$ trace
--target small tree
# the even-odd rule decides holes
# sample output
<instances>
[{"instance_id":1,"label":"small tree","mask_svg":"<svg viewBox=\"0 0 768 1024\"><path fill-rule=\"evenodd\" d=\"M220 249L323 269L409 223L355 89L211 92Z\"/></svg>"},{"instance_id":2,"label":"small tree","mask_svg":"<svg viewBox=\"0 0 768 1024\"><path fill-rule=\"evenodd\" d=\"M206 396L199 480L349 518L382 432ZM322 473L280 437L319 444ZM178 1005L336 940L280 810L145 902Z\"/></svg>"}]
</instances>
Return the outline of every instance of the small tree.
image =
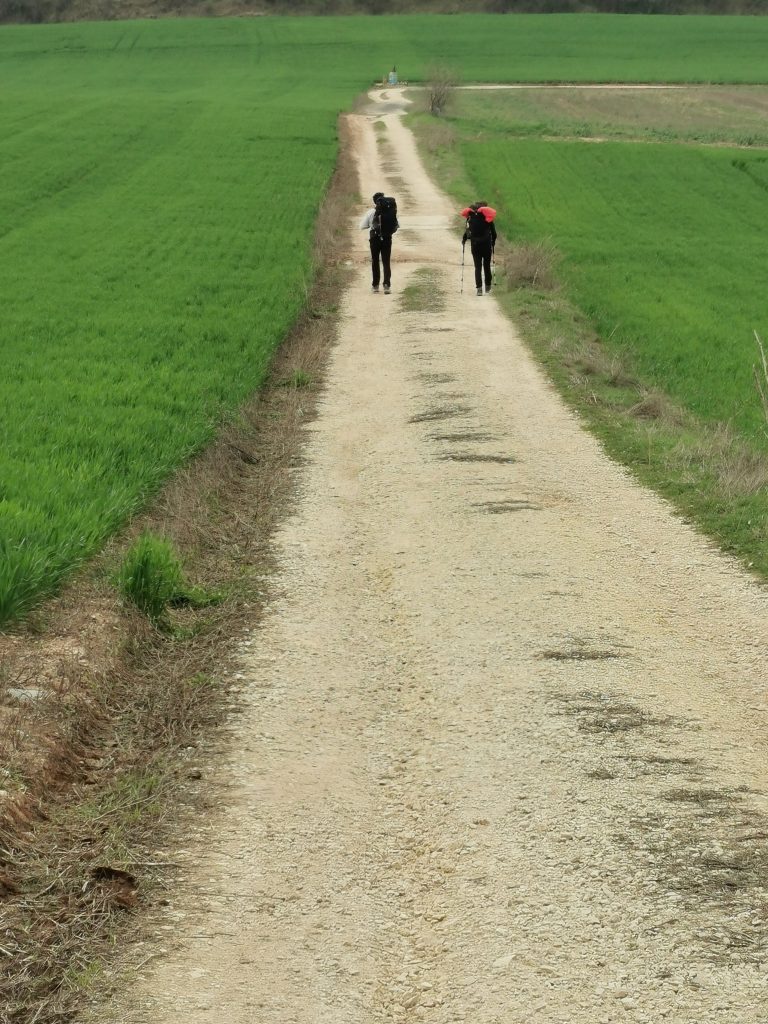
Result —
<instances>
[{"instance_id":1,"label":"small tree","mask_svg":"<svg viewBox=\"0 0 768 1024\"><path fill-rule=\"evenodd\" d=\"M427 87L427 108L430 114L437 117L443 114L450 101L453 92L458 82L458 76L453 70L445 66L437 65L429 69Z\"/></svg>"}]
</instances>

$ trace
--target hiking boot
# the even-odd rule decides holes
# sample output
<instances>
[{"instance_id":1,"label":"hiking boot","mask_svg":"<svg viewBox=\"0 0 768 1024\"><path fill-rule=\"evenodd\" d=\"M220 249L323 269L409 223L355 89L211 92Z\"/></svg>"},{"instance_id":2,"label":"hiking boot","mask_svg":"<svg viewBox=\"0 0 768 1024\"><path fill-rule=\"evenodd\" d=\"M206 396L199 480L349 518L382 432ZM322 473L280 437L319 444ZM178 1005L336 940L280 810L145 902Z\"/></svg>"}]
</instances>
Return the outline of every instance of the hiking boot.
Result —
<instances>
[{"instance_id":1,"label":"hiking boot","mask_svg":"<svg viewBox=\"0 0 768 1024\"><path fill-rule=\"evenodd\" d=\"M477 287L477 294L478 296L482 296L483 294L483 290L480 286L478 289Z\"/></svg>"},{"instance_id":2,"label":"hiking boot","mask_svg":"<svg viewBox=\"0 0 768 1024\"><path fill-rule=\"evenodd\" d=\"M485 288L485 290L486 294L490 293L491 289L491 284L487 284Z\"/></svg>"},{"instance_id":3,"label":"hiking boot","mask_svg":"<svg viewBox=\"0 0 768 1024\"><path fill-rule=\"evenodd\" d=\"M390 285L386 284L385 286L384 284L383 290L384 294L390 294Z\"/></svg>"},{"instance_id":4,"label":"hiking boot","mask_svg":"<svg viewBox=\"0 0 768 1024\"><path fill-rule=\"evenodd\" d=\"M373 294L374 293L379 293L379 286L377 285L373 285L371 290Z\"/></svg>"}]
</instances>

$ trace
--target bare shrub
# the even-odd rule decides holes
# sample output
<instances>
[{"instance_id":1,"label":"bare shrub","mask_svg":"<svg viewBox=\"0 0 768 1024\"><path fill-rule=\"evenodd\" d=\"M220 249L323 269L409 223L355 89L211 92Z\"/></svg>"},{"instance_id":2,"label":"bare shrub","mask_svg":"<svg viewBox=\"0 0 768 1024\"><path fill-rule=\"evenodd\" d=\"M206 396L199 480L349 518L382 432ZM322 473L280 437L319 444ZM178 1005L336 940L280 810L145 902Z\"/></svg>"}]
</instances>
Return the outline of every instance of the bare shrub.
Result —
<instances>
[{"instance_id":1,"label":"bare shrub","mask_svg":"<svg viewBox=\"0 0 768 1024\"><path fill-rule=\"evenodd\" d=\"M435 65L429 68L426 92L427 111L435 117L442 116L450 102L455 87L458 83L458 74L452 69L443 65Z\"/></svg>"},{"instance_id":2,"label":"bare shrub","mask_svg":"<svg viewBox=\"0 0 768 1024\"><path fill-rule=\"evenodd\" d=\"M557 287L556 268L563 257L552 244L545 242L538 243L523 243L512 246L503 253L498 260L502 272L509 286L513 288L530 287L545 291L554 291Z\"/></svg>"},{"instance_id":3,"label":"bare shrub","mask_svg":"<svg viewBox=\"0 0 768 1024\"><path fill-rule=\"evenodd\" d=\"M638 402L631 406L628 411L629 415L641 419L657 421L670 426L680 426L685 420L685 415L682 409L678 406L666 395L660 392L648 391L643 394Z\"/></svg>"}]
</instances>

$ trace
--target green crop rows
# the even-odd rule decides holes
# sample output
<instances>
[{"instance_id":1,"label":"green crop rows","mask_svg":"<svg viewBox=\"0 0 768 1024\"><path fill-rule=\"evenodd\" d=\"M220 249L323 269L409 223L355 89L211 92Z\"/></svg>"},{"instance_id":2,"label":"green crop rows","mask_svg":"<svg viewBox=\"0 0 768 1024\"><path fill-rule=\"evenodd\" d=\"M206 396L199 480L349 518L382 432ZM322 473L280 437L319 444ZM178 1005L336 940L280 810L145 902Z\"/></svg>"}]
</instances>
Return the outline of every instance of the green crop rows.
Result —
<instances>
[{"instance_id":1,"label":"green crop rows","mask_svg":"<svg viewBox=\"0 0 768 1024\"><path fill-rule=\"evenodd\" d=\"M557 17L479 17L187 20L1 28L0 37L0 402L4 417L0 463L0 623L24 611L142 504L168 473L210 438L218 423L260 383L274 348L298 312L311 270L312 224L336 158L336 117L362 89L396 62L403 77L417 79L435 58L456 66L467 80L572 79L761 81L764 77L768 19ZM724 187L756 188L724 158L710 161Z\"/></svg>"}]
</instances>

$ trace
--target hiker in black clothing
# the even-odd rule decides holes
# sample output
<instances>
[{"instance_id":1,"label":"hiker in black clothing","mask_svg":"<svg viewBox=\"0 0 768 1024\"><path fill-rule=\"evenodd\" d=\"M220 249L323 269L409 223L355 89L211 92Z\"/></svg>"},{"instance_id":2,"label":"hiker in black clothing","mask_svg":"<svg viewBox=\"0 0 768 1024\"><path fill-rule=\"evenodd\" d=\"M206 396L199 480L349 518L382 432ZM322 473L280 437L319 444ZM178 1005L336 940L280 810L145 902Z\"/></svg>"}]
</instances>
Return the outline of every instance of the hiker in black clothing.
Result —
<instances>
[{"instance_id":1,"label":"hiker in black clothing","mask_svg":"<svg viewBox=\"0 0 768 1024\"><path fill-rule=\"evenodd\" d=\"M475 270L475 282L478 296L483 296L483 276L485 283L485 293L490 292L492 284L491 262L497 238L497 233L494 221L497 212L483 201L479 201L464 209L460 214L467 220L462 240L463 247L469 239Z\"/></svg>"},{"instance_id":2,"label":"hiker in black clothing","mask_svg":"<svg viewBox=\"0 0 768 1024\"><path fill-rule=\"evenodd\" d=\"M390 265L392 242L392 235L398 230L397 205L394 199L387 197L380 191L373 195L374 208L363 217L359 225L361 230L369 230L372 270L372 291L378 294L382 268L383 270L383 294L389 294L391 285L391 269Z\"/></svg>"}]
</instances>

